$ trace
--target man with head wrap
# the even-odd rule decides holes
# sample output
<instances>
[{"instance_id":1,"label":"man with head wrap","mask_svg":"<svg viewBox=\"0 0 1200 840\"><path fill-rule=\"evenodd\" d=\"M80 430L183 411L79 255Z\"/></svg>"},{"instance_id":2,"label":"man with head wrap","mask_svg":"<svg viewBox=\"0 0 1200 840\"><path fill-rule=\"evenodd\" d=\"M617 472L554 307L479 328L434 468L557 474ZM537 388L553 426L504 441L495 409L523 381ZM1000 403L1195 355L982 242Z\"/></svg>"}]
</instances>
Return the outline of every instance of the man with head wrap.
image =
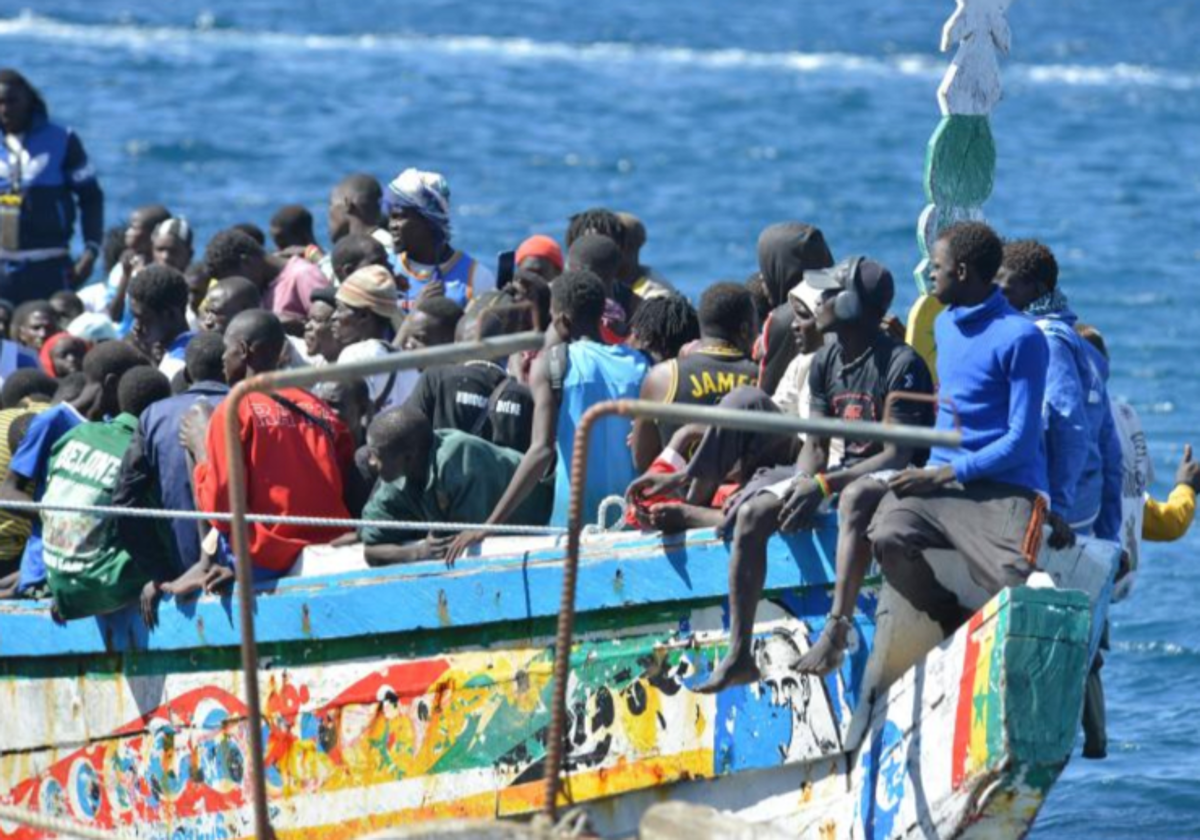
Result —
<instances>
[{"instance_id":1,"label":"man with head wrap","mask_svg":"<svg viewBox=\"0 0 1200 840\"><path fill-rule=\"evenodd\" d=\"M833 266L833 259L820 229L798 221L773 224L764 230L758 239L758 259L765 290L773 311L763 326L761 342L761 366L759 387L768 393L773 393L797 351L792 334L793 313L788 303L788 293L801 282L806 271L825 269Z\"/></svg>"},{"instance_id":2,"label":"man with head wrap","mask_svg":"<svg viewBox=\"0 0 1200 840\"><path fill-rule=\"evenodd\" d=\"M478 293L496 288L495 274L464 252L456 250L451 245L453 231L450 216L450 188L442 175L410 168L405 170L390 183L384 191L383 206L388 219L388 228L394 240L393 272L407 279L409 287L404 296L405 308L410 308L427 285L436 284L446 296L463 306Z\"/></svg>"}]
</instances>

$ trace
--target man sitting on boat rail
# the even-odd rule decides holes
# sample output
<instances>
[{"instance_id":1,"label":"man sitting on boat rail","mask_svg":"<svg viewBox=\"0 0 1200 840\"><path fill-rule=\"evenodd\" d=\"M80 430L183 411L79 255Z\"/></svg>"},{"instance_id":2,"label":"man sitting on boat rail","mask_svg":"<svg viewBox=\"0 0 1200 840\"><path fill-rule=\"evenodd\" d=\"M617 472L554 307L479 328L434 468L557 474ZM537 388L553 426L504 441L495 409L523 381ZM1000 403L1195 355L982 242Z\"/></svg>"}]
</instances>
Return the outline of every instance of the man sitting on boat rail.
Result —
<instances>
[{"instance_id":1,"label":"man sitting on boat rail","mask_svg":"<svg viewBox=\"0 0 1200 840\"><path fill-rule=\"evenodd\" d=\"M1041 544L1048 486L1041 416L1050 354L1041 331L1011 306L993 282L1002 262L1003 246L998 236L985 223L971 222L950 226L937 240L930 259L934 296L950 308L939 316L935 325L940 400L956 409L938 411L937 429L953 431L957 415L963 438L962 449L934 448L926 468L907 470L893 477L867 533L886 580L917 609L925 612L950 636L972 613L937 578L922 552L932 548L956 549L974 581L992 596L1005 587L1023 584L1033 570Z\"/></svg>"},{"instance_id":2,"label":"man sitting on boat rail","mask_svg":"<svg viewBox=\"0 0 1200 840\"><path fill-rule=\"evenodd\" d=\"M712 285L702 294L699 312L700 340L684 358L670 358L651 368L641 388L641 399L671 404L716 405L723 397L739 387L757 384L758 370L750 356L757 331L756 314L750 293L738 284L726 282ZM640 471L647 470L679 427L666 423L640 418L633 422L632 443L635 463Z\"/></svg>"},{"instance_id":3,"label":"man sitting on boat rail","mask_svg":"<svg viewBox=\"0 0 1200 840\"><path fill-rule=\"evenodd\" d=\"M1118 541L1121 518L1121 449L1107 391L1107 360L1073 329L1078 320L1058 285L1058 264L1050 248L1035 240L1020 240L1005 243L1003 260L996 282L1010 304L1031 319L1046 336L1050 358L1043 409L1050 505L1047 520L1053 529L1049 545L1059 549L1074 542L1074 534Z\"/></svg>"},{"instance_id":4,"label":"man sitting on boat rail","mask_svg":"<svg viewBox=\"0 0 1200 840\"><path fill-rule=\"evenodd\" d=\"M908 447L846 440L841 464L831 465L829 439L808 435L796 464L761 470L727 506L725 529L733 534L730 579L730 652L697 691L706 694L759 679L752 651L754 621L766 576L767 542L773 532L812 528L822 504L837 494L840 523L837 563L838 575L833 607L821 641L804 663L806 670L826 672L835 666L848 641L847 629L871 554L865 534L875 508L886 493L892 471L920 461L923 455ZM826 270L806 272L803 283L823 294L816 315L820 331L837 339L817 352L809 375L810 415L852 421L881 422L890 396L900 393L932 395L930 372L916 352L878 328L895 295L892 274L876 261L855 257ZM896 401L893 411L896 421L908 425L931 425L931 400Z\"/></svg>"},{"instance_id":5,"label":"man sitting on boat rail","mask_svg":"<svg viewBox=\"0 0 1200 840\"><path fill-rule=\"evenodd\" d=\"M674 533L691 528L719 527L724 519L720 510L741 484L753 477L760 468L796 462L805 437L801 435L784 437L752 434L733 429L690 424L678 429L644 475L632 484L627 493L630 523ZM801 282L788 290L789 330L796 352L773 395L768 396L760 387L736 389L718 402L721 407L742 410L780 412L789 416L810 416L809 376L814 358L824 343L824 336L817 323L815 313L820 310L823 292ZM832 465L843 461L843 440L831 439L828 459ZM680 453L692 455L690 464ZM685 494L678 493L688 481Z\"/></svg>"}]
</instances>

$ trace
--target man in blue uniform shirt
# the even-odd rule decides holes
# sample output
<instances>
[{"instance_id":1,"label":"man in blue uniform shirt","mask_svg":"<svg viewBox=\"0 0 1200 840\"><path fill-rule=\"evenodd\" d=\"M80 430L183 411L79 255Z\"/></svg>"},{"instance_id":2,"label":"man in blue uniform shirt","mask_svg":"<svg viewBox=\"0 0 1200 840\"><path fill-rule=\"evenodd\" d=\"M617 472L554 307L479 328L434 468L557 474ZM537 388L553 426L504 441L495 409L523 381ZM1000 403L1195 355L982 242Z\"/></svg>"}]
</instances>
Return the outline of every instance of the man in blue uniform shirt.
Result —
<instances>
[{"instance_id":1,"label":"man in blue uniform shirt","mask_svg":"<svg viewBox=\"0 0 1200 840\"><path fill-rule=\"evenodd\" d=\"M81 285L92 273L103 237L103 194L79 137L71 130L50 122L45 101L23 76L15 70L0 69L0 127L3 133L3 146L0 150L0 296L17 304L30 300L49 298L56 291ZM78 261L71 263L70 246L76 215L76 203L81 216L85 249Z\"/></svg>"}]
</instances>

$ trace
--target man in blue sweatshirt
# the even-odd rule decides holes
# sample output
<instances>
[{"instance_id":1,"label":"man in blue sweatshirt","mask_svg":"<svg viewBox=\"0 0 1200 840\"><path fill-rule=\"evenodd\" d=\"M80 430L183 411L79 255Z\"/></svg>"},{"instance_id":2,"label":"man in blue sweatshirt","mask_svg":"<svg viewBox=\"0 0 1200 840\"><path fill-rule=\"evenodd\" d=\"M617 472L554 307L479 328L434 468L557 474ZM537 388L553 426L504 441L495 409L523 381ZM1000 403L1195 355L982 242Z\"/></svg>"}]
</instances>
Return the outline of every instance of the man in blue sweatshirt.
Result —
<instances>
[{"instance_id":1,"label":"man in blue sweatshirt","mask_svg":"<svg viewBox=\"0 0 1200 840\"><path fill-rule=\"evenodd\" d=\"M986 224L971 222L950 226L937 240L930 259L934 296L948 308L935 323L941 403L936 429L954 430L956 411L964 440L961 450L934 448L925 468L905 470L894 477L867 533L886 579L913 606L929 614L949 636L970 615L955 595L938 581L922 552L929 549L956 549L974 581L990 593L1023 583L1033 569L1041 541L1048 485L1041 416L1049 355L1046 340L1038 328L1008 303L993 282L1002 262L1003 245Z\"/></svg>"},{"instance_id":2,"label":"man in blue sweatshirt","mask_svg":"<svg viewBox=\"0 0 1200 840\"><path fill-rule=\"evenodd\" d=\"M1003 263L995 281L1010 304L1031 319L1046 336L1050 355L1043 411L1051 514L1070 528L1064 543L1072 542L1069 532L1119 541L1121 518L1121 450L1105 384L1107 361L1074 330L1078 319L1057 284L1059 267L1050 248L1034 240L1020 240L1005 244ZM1052 547L1064 547L1052 538Z\"/></svg>"},{"instance_id":3,"label":"man in blue sweatshirt","mask_svg":"<svg viewBox=\"0 0 1200 840\"><path fill-rule=\"evenodd\" d=\"M1048 339L1050 358L1044 414L1052 511L1065 522L1071 532L1120 542L1122 517L1122 451L1106 387L1108 361L1075 331L1077 319L1057 285L1058 265L1050 248L1034 240L1007 242L997 283L1010 303L1034 321ZM1105 701L1100 673L1104 656L1098 653L1089 672L1083 718L1085 737L1083 752L1084 758L1104 758L1107 752ZM1107 625L1101 642L1104 649L1108 647ZM1052 535L1050 546L1060 547Z\"/></svg>"}]
</instances>

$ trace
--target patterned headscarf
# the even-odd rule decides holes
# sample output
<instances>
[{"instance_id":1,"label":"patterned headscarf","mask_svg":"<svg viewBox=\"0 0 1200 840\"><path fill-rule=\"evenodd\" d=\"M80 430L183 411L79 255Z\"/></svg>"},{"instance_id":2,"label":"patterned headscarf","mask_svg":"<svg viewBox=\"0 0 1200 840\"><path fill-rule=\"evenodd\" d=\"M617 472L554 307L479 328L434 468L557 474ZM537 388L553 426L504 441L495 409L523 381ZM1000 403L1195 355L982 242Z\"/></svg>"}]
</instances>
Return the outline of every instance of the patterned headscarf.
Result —
<instances>
[{"instance_id":1,"label":"patterned headscarf","mask_svg":"<svg viewBox=\"0 0 1200 840\"><path fill-rule=\"evenodd\" d=\"M1056 288L1033 301L1025 308L1024 313L1032 318L1036 318L1064 311L1068 308L1068 302L1064 293Z\"/></svg>"},{"instance_id":2,"label":"patterned headscarf","mask_svg":"<svg viewBox=\"0 0 1200 840\"><path fill-rule=\"evenodd\" d=\"M440 173L420 171L414 168L409 168L400 173L388 186L383 197L383 211L388 214L394 209L411 208L420 214L432 227L439 248L450 243L452 236L452 226L450 216L450 188L444 177Z\"/></svg>"}]
</instances>

